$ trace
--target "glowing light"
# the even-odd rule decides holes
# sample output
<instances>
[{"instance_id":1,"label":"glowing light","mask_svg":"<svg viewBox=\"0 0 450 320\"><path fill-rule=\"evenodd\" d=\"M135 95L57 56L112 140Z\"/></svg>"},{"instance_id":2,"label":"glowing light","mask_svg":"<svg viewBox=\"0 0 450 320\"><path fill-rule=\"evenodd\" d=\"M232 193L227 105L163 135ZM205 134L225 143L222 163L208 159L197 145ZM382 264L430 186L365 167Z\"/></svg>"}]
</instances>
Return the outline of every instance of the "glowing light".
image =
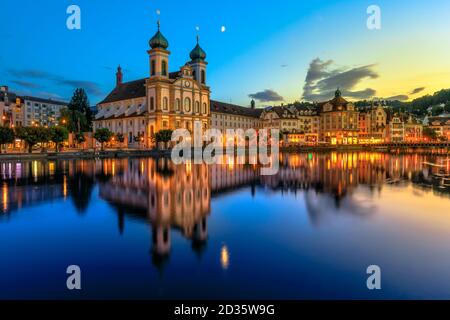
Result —
<instances>
[{"instance_id":1,"label":"glowing light","mask_svg":"<svg viewBox=\"0 0 450 320\"><path fill-rule=\"evenodd\" d=\"M223 34L226 30L226 27L225 26L221 26L221 31Z\"/></svg>"},{"instance_id":2,"label":"glowing light","mask_svg":"<svg viewBox=\"0 0 450 320\"><path fill-rule=\"evenodd\" d=\"M8 187L6 183L7 182L3 183L2 193L3 209L4 212L7 212L8 208Z\"/></svg>"},{"instance_id":3,"label":"glowing light","mask_svg":"<svg viewBox=\"0 0 450 320\"><path fill-rule=\"evenodd\" d=\"M220 259L222 268L224 269L228 269L230 262L229 251L226 245L223 245L221 249Z\"/></svg>"}]
</instances>

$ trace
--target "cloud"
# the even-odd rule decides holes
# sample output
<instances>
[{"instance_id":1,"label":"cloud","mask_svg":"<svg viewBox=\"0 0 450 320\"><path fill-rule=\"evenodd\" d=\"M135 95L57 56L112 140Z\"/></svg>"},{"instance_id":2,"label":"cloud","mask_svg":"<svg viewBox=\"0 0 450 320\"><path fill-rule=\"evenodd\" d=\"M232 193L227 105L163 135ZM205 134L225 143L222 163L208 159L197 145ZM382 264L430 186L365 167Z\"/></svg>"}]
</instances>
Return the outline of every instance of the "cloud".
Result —
<instances>
[{"instance_id":1,"label":"cloud","mask_svg":"<svg viewBox=\"0 0 450 320\"><path fill-rule=\"evenodd\" d=\"M258 92L253 94L249 94L248 96L253 99L259 100L261 102L269 102L282 101L285 99L284 98L274 91L269 89L266 89L266 90Z\"/></svg>"},{"instance_id":2,"label":"cloud","mask_svg":"<svg viewBox=\"0 0 450 320\"><path fill-rule=\"evenodd\" d=\"M72 89L80 88L84 88L88 94L96 96L101 96L104 94L100 87L97 83L91 81L81 80L77 80L67 79L61 76L49 73L45 71L32 69L22 70L12 69L8 70L9 74L21 79L25 78L28 79L32 79L45 80L53 82L58 85L70 87ZM23 84L31 84L31 82L23 81L19 81ZM33 87L27 86L30 88L39 88L37 87ZM22 85L16 82L15 83Z\"/></svg>"},{"instance_id":3,"label":"cloud","mask_svg":"<svg viewBox=\"0 0 450 320\"><path fill-rule=\"evenodd\" d=\"M424 89L425 91L425 87L418 87L420 88L416 88L412 90L409 94L412 95L414 95L423 91Z\"/></svg>"},{"instance_id":4,"label":"cloud","mask_svg":"<svg viewBox=\"0 0 450 320\"><path fill-rule=\"evenodd\" d=\"M390 100L393 101L391 100L405 101L409 99L409 97L410 96L406 95L401 94L401 95L392 96L384 99L386 100Z\"/></svg>"},{"instance_id":5,"label":"cloud","mask_svg":"<svg viewBox=\"0 0 450 320\"><path fill-rule=\"evenodd\" d=\"M80 88L84 88L88 94L99 96L103 95L103 93L101 89L97 83L91 81L75 80L69 80L63 79L58 81L59 84L69 86L73 88L73 89Z\"/></svg>"},{"instance_id":6,"label":"cloud","mask_svg":"<svg viewBox=\"0 0 450 320\"><path fill-rule=\"evenodd\" d=\"M333 67L334 61L330 60L324 61L319 58L317 58L311 61L305 80L305 83L303 89L303 99L310 101L317 101L329 99L332 97L336 88L340 88L343 94L347 97L357 99L366 99L376 95L376 90L369 88L362 90L355 90L355 87L360 84L360 82L366 79L375 79L379 77L379 74L373 70L376 65L372 64L352 68L344 67L343 68Z\"/></svg>"},{"instance_id":7,"label":"cloud","mask_svg":"<svg viewBox=\"0 0 450 320\"><path fill-rule=\"evenodd\" d=\"M36 84L31 82L18 80L12 80L11 82L16 84L22 87L26 88L37 89L42 87L42 85Z\"/></svg>"}]
</instances>

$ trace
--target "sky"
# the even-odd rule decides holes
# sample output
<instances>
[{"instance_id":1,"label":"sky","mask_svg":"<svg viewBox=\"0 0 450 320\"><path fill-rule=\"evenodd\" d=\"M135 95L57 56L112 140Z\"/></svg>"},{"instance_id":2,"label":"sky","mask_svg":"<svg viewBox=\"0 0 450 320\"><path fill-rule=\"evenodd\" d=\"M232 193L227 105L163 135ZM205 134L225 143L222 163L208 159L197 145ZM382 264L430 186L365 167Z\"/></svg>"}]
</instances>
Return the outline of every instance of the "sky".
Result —
<instances>
[{"instance_id":1,"label":"sky","mask_svg":"<svg viewBox=\"0 0 450 320\"><path fill-rule=\"evenodd\" d=\"M450 86L450 1L434 0L281 0L277 1L259 0L198 0L194 1L164 0L40 0L0 0L1 15L0 24L0 85L8 85L15 93L69 101L75 87L85 87L92 105L100 101L115 87L115 72L118 65L122 65L125 82L149 76L148 41L156 31L156 21L160 19L162 32L169 42L169 69L175 72L189 60L189 53L195 45L197 32L200 37L200 44L206 52L208 61L207 82L211 89L211 99L248 106L253 97L259 106L275 105L297 101L322 101L330 99L338 86L348 100L379 98L395 98L406 101ZM81 30L69 30L66 25L67 9L71 5L78 5L81 11ZM367 8L375 3L381 10L381 28L377 30L367 28Z\"/></svg>"}]
</instances>

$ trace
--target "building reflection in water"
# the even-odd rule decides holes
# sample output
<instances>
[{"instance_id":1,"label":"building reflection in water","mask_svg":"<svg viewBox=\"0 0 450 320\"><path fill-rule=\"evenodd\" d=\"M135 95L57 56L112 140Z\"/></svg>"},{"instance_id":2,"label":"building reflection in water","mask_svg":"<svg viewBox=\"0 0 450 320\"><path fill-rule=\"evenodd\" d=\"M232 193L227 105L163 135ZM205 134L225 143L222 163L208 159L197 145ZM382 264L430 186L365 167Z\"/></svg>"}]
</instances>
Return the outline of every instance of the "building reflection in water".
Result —
<instances>
[{"instance_id":1,"label":"building reflection in water","mask_svg":"<svg viewBox=\"0 0 450 320\"><path fill-rule=\"evenodd\" d=\"M236 159L225 157L223 165L192 164L174 165L169 159L137 158L125 159L0 162L0 175L2 182L1 208L3 215L8 217L25 207L56 200L71 201L77 212L82 214L88 210L95 184L99 189L99 196L116 208L119 233L125 232L126 217L148 222L151 227L151 254L154 265L161 268L170 255L172 233L177 232L190 241L193 250L200 258L207 244L211 198L220 196L227 192L233 192L244 187L249 188L252 196L259 192L296 193L303 195L310 220L314 225L320 223L324 215L334 214L339 210L329 210L330 203L336 209L347 206L349 212L363 216L370 214L370 207L355 200L354 193L357 187L364 186L372 193L381 193L383 185L402 186L411 184L420 189L429 190L446 196L450 194L448 175L450 171L448 159L435 157L431 155L407 154L403 155L363 152L284 154L280 156L280 171L274 176L261 176L259 167L252 165L243 165ZM221 248L220 257L222 268L228 268L230 260L228 249L225 245Z\"/></svg>"}]
</instances>

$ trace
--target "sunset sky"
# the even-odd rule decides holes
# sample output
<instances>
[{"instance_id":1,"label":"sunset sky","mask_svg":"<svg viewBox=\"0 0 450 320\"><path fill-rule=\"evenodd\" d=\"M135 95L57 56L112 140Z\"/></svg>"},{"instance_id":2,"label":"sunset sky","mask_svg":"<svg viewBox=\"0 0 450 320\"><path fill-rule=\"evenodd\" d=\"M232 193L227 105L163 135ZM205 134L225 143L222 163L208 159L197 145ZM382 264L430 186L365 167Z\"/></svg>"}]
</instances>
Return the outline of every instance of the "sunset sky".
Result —
<instances>
[{"instance_id":1,"label":"sunset sky","mask_svg":"<svg viewBox=\"0 0 450 320\"><path fill-rule=\"evenodd\" d=\"M1 0L2 16L0 23L0 85L6 84L16 93L68 100L75 87L85 87L92 103L98 103L115 85L115 69L119 63L124 69L124 82L149 76L148 41L156 31L157 9L161 12L161 31L169 41L171 54L169 64L171 71L177 70L188 61L190 50L195 46L196 26L200 28L200 44L207 54L208 68L207 81L211 88L213 99L249 106L252 96L260 107L298 100L326 100L339 86L346 98L396 97L407 100L450 86L450 2L439 0L412 0L342 1L332 0L228 1L119 0L23 1ZM67 8L71 3L81 7L81 30L68 30L66 26ZM381 9L381 30L370 30L366 28L367 6L377 4Z\"/></svg>"}]
</instances>

